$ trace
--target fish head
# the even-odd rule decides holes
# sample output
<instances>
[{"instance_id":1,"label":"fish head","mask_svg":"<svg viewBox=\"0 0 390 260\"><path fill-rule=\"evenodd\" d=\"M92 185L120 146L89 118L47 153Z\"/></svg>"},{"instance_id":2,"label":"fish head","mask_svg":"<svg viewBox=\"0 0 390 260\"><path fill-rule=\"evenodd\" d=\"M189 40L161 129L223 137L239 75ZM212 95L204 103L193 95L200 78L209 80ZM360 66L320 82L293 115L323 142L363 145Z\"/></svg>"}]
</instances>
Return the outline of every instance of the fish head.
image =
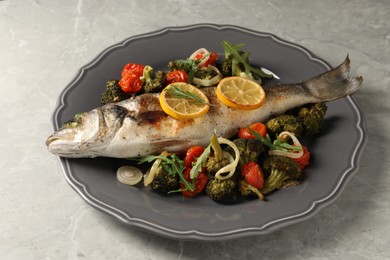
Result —
<instances>
[{"instance_id":1,"label":"fish head","mask_svg":"<svg viewBox=\"0 0 390 260\"><path fill-rule=\"evenodd\" d=\"M71 157L75 158L80 157L96 157L96 154L102 150L113 137L121 125L126 112L124 108L117 106L107 106L102 108L94 109L88 112L78 114L71 120L63 124L63 126L49 137L46 142L47 147L50 152L56 155L64 157Z\"/></svg>"},{"instance_id":2,"label":"fish head","mask_svg":"<svg viewBox=\"0 0 390 260\"><path fill-rule=\"evenodd\" d=\"M92 111L85 113L76 114L74 119L64 123L62 127L48 138L46 142L47 147L50 152L57 155L67 157L85 157L86 153L86 148L90 148L99 135L99 118L96 110L92 110Z\"/></svg>"}]
</instances>

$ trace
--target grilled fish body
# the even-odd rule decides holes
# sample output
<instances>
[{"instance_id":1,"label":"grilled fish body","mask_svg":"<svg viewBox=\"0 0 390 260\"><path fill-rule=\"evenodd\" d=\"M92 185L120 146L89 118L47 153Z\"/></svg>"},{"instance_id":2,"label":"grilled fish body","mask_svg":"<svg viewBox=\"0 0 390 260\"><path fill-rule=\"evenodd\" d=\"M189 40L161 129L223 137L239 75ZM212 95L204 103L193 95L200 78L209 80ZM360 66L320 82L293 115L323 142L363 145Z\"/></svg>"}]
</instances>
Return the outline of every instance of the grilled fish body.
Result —
<instances>
[{"instance_id":1,"label":"grilled fish body","mask_svg":"<svg viewBox=\"0 0 390 260\"><path fill-rule=\"evenodd\" d=\"M216 96L214 87L205 88L204 91L212 105L207 115L191 120L179 121L165 114L162 110L159 103L158 94L143 94L128 100L103 106L77 116L74 123L60 129L49 137L46 142L49 152L62 157L94 157L98 156L124 158L159 153L164 150L175 152L181 152L195 145L207 146L212 133L215 129L218 136L229 138L235 135L240 127L244 127L254 122L263 121L274 115L280 114L290 109L304 104L329 101L341 98L351 94L359 88L362 82L362 77L349 77L350 62L348 56L341 65L327 72L301 83L293 84L282 84L263 86L266 94L266 101L260 108L248 111L232 109L222 104Z\"/></svg>"}]
</instances>

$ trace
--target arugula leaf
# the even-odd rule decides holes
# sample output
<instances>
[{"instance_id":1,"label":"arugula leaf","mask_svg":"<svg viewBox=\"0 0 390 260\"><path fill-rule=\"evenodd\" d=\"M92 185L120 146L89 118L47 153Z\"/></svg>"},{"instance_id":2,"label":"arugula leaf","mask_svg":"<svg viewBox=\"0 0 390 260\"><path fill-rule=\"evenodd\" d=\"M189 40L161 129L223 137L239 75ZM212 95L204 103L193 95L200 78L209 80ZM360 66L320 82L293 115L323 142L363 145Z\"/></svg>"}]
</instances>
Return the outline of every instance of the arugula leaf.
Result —
<instances>
[{"instance_id":1,"label":"arugula leaf","mask_svg":"<svg viewBox=\"0 0 390 260\"><path fill-rule=\"evenodd\" d=\"M249 132L264 144L273 150L279 150L286 151L288 150L299 151L303 149L301 147L292 145L281 139L277 136L273 143L269 135L270 134L266 134L266 137L264 137L249 127L248 128Z\"/></svg>"},{"instance_id":2,"label":"arugula leaf","mask_svg":"<svg viewBox=\"0 0 390 260\"><path fill-rule=\"evenodd\" d=\"M190 172L190 178L195 181L199 173L200 172L202 171L202 167L205 166L207 158L209 155L211 151L211 144L209 144L205 149L202 154L198 157L196 162L194 163L192 168Z\"/></svg>"}]
</instances>

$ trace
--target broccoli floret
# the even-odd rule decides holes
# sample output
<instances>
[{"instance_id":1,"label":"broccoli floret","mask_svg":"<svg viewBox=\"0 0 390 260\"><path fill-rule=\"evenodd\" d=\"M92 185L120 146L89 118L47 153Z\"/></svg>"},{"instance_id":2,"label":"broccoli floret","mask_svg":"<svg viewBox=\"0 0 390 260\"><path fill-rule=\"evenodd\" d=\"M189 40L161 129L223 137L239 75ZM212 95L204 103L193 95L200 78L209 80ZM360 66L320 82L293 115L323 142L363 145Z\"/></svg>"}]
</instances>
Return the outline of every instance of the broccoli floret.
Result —
<instances>
[{"instance_id":1,"label":"broccoli floret","mask_svg":"<svg viewBox=\"0 0 390 260\"><path fill-rule=\"evenodd\" d=\"M224 77L235 76L241 76L251 78L254 78L248 74L245 71L245 67L242 62L238 62L235 58L234 60L234 55L233 55L229 53L225 53L225 58L222 63L221 72L222 73ZM245 63L249 64L249 60L248 55L241 51L237 51L238 54L244 59Z\"/></svg>"},{"instance_id":2,"label":"broccoli floret","mask_svg":"<svg viewBox=\"0 0 390 260\"><path fill-rule=\"evenodd\" d=\"M121 88L118 84L119 81L117 80L108 80L106 84L106 88L101 97L101 105L104 105L110 103L122 101L127 99L130 97L127 93L123 92Z\"/></svg>"},{"instance_id":3,"label":"broccoli floret","mask_svg":"<svg viewBox=\"0 0 390 260\"><path fill-rule=\"evenodd\" d=\"M286 112L285 114L277 116L267 121L266 124L267 130L269 134L274 136L279 133L286 131L292 132L295 136L299 137L305 135L314 135L319 133L323 128L325 120L324 119L327 109L326 103L316 103L314 104L308 104Z\"/></svg>"},{"instance_id":4,"label":"broccoli floret","mask_svg":"<svg viewBox=\"0 0 390 260\"><path fill-rule=\"evenodd\" d=\"M178 70L183 70L187 72L188 73L196 67L197 68L196 62L192 60L186 59L188 60L183 59L185 60L178 60L170 61L167 66L167 67L169 71Z\"/></svg>"},{"instance_id":5,"label":"broccoli floret","mask_svg":"<svg viewBox=\"0 0 390 260\"><path fill-rule=\"evenodd\" d=\"M292 132L295 136L299 137L302 135L303 129L303 123L300 118L297 117L293 115L288 114L284 114L278 116L271 119L266 122L267 131L269 134L274 136L284 131Z\"/></svg>"},{"instance_id":6,"label":"broccoli floret","mask_svg":"<svg viewBox=\"0 0 390 260\"><path fill-rule=\"evenodd\" d=\"M180 178L178 174L170 174L164 171L162 166L161 166L155 176L151 185L152 189L153 190L160 193L165 195L172 191L178 190L180 187Z\"/></svg>"},{"instance_id":7,"label":"broccoli floret","mask_svg":"<svg viewBox=\"0 0 390 260\"><path fill-rule=\"evenodd\" d=\"M215 179L211 179L208 183L206 187L206 193L209 197L215 201L226 201L234 197L236 194L234 190L236 186L236 181L231 179L221 180Z\"/></svg>"},{"instance_id":8,"label":"broccoli floret","mask_svg":"<svg viewBox=\"0 0 390 260\"><path fill-rule=\"evenodd\" d=\"M263 171L269 176L266 179L263 188L259 190L264 195L269 193L275 190L297 185L299 184L302 177L302 171L298 164L291 158L284 156L272 155L266 158L262 166Z\"/></svg>"},{"instance_id":9,"label":"broccoli floret","mask_svg":"<svg viewBox=\"0 0 390 260\"><path fill-rule=\"evenodd\" d=\"M232 76L232 59L230 58L226 58L226 56L222 63L221 68L221 72L224 77L228 77Z\"/></svg>"},{"instance_id":10,"label":"broccoli floret","mask_svg":"<svg viewBox=\"0 0 390 260\"><path fill-rule=\"evenodd\" d=\"M325 120L324 118L327 110L327 107L325 103L316 103L314 104L309 104L301 107L298 112L298 116L302 122L303 126L304 133L307 135L314 135L319 133L323 128Z\"/></svg>"},{"instance_id":11,"label":"broccoli floret","mask_svg":"<svg viewBox=\"0 0 390 260\"><path fill-rule=\"evenodd\" d=\"M239 49L245 45L243 44L237 44L235 45L227 41L222 41L222 46L224 50L225 58L222 65L222 74L225 76L239 76L254 79L255 77L260 78L272 78L273 76L272 74L268 74L264 72L259 68L252 67L249 63L249 57L250 53L242 51Z\"/></svg>"},{"instance_id":12,"label":"broccoli floret","mask_svg":"<svg viewBox=\"0 0 390 260\"><path fill-rule=\"evenodd\" d=\"M224 156L224 153L218 141L218 139L214 132L211 138L211 145L213 153L209 156L208 157L206 163L206 170L208 178L209 180L214 179L216 172L223 167L229 164L229 160Z\"/></svg>"},{"instance_id":13,"label":"broccoli floret","mask_svg":"<svg viewBox=\"0 0 390 260\"><path fill-rule=\"evenodd\" d=\"M233 142L237 147L240 153L240 157L239 162L237 168L238 171L241 171L242 167L246 164L250 162L257 162L259 159L261 154L267 150L267 149L263 143L259 140L258 139L238 138L233 141ZM234 152L232 148L228 147L227 150L232 156L234 156Z\"/></svg>"},{"instance_id":14,"label":"broccoli floret","mask_svg":"<svg viewBox=\"0 0 390 260\"><path fill-rule=\"evenodd\" d=\"M235 76L240 75L244 70L243 66L239 64L238 63L233 71L233 56L231 55L226 56L225 54L225 59L223 60L221 68L221 72L224 77ZM240 51L239 53L241 54L242 52Z\"/></svg>"},{"instance_id":15,"label":"broccoli floret","mask_svg":"<svg viewBox=\"0 0 390 260\"><path fill-rule=\"evenodd\" d=\"M206 165L206 169L207 175L209 179L213 179L218 171L220 169L229 164L229 160L224 157L221 159L220 159L214 154L207 158Z\"/></svg>"},{"instance_id":16,"label":"broccoli floret","mask_svg":"<svg viewBox=\"0 0 390 260\"><path fill-rule=\"evenodd\" d=\"M143 79L144 83L143 88L144 88L144 92L148 93L149 92L156 92L160 91L163 87L164 86L165 74L163 71L158 71L155 75L153 68L150 66L145 66L143 72Z\"/></svg>"}]
</instances>

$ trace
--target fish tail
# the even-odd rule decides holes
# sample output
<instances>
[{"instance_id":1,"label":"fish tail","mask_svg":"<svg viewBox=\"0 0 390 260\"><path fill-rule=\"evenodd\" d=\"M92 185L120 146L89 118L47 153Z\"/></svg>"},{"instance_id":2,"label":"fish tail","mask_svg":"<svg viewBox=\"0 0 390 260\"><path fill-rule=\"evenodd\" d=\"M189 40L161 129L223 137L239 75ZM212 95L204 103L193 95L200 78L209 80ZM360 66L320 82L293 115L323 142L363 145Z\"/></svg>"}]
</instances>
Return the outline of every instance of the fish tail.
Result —
<instances>
[{"instance_id":1,"label":"fish tail","mask_svg":"<svg viewBox=\"0 0 390 260\"><path fill-rule=\"evenodd\" d=\"M353 93L361 86L363 79L361 76L357 77L352 77L349 75L350 69L350 61L348 55L344 62L335 68L331 70L317 76L302 83L310 93L310 94L321 102L330 101L347 96Z\"/></svg>"}]
</instances>

